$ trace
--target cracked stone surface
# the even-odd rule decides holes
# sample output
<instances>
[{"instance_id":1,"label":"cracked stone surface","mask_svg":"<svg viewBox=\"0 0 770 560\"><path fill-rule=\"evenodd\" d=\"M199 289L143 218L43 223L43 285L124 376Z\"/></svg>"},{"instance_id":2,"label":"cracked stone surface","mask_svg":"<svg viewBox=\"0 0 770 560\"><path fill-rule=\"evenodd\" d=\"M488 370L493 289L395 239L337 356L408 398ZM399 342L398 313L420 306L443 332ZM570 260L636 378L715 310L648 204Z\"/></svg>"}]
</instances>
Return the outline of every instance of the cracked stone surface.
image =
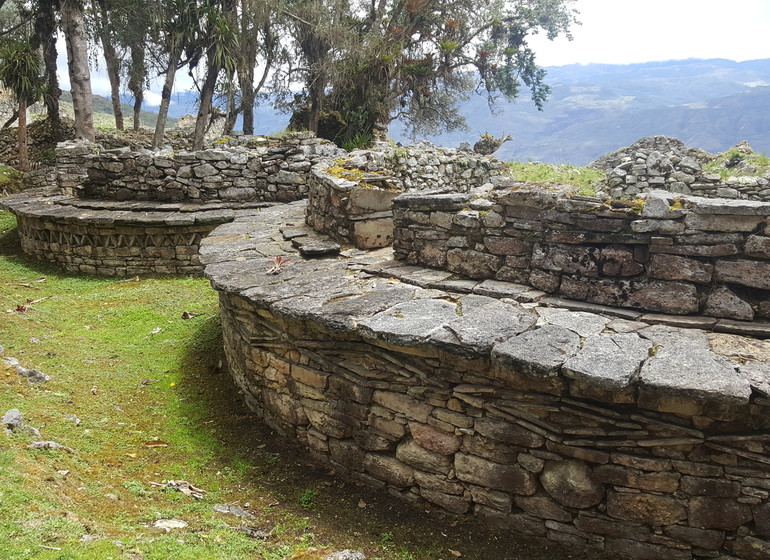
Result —
<instances>
[{"instance_id":1,"label":"cracked stone surface","mask_svg":"<svg viewBox=\"0 0 770 560\"><path fill-rule=\"evenodd\" d=\"M770 393L767 360L730 351L725 345L712 349L705 330L646 323L639 318L665 323L667 316L640 315L619 319L589 311L573 311L552 305L570 301L532 298L530 289L525 303L514 300L523 287L496 281L483 284L439 271L393 262L389 248L370 252L345 250L331 258L304 259L291 241L316 235L303 225L304 202L267 208L219 227L201 244L201 260L215 289L238 294L279 315L313 321L327 329L355 334L363 339L406 348L429 345L462 355L486 356L491 365L488 377L495 378L491 370L511 369L527 375L562 380L548 390L561 391L567 382L601 391L625 391L632 400L640 389L651 408L658 407L659 395L674 399L703 400L719 404L740 405L747 403L753 390ZM269 274L270 259L280 255L290 260L278 274Z\"/></svg>"}]
</instances>

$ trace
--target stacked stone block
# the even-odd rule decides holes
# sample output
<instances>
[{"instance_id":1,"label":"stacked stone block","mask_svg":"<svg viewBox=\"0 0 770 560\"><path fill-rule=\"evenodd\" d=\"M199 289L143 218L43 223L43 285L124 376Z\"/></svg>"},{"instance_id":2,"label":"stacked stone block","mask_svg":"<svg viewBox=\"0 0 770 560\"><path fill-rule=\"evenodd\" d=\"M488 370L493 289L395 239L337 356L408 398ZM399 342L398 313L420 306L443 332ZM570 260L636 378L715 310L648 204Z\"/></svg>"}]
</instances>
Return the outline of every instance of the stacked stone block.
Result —
<instances>
[{"instance_id":1,"label":"stacked stone block","mask_svg":"<svg viewBox=\"0 0 770 560\"><path fill-rule=\"evenodd\" d=\"M634 145L602 157L591 165L607 172L606 188L610 197L632 199L640 194L662 189L674 193L716 198L740 199L770 201L770 181L767 177L739 176L723 179L720 174L706 172L704 165L717 157L704 151L685 147L681 141L661 136L642 138Z\"/></svg>"},{"instance_id":2,"label":"stacked stone block","mask_svg":"<svg viewBox=\"0 0 770 560\"><path fill-rule=\"evenodd\" d=\"M766 349L758 354L732 337L548 308L530 307L475 294L460 294L374 279L366 272L376 267L369 256L363 269L355 257L302 261L277 277L257 274L261 262L238 248L258 230L267 253L281 241L280 224L296 218L273 209L260 216L245 218L216 230L202 245L207 277L220 292L225 352L230 370L249 404L277 432L300 443L318 462L333 468L341 476L424 507L427 502L454 514L475 514L502 528L563 543L644 559L767 558L770 553L770 444L765 434L770 426ZM716 350L720 344L734 344L730 359Z\"/></svg>"},{"instance_id":3,"label":"stacked stone block","mask_svg":"<svg viewBox=\"0 0 770 560\"><path fill-rule=\"evenodd\" d=\"M490 191L485 195L446 194L429 196L418 193L404 194L394 200L394 256L407 262L445 269L472 278L487 278L527 284L549 293L598 304L674 314L701 314L711 317L746 321L770 316L770 204L756 201L736 201L674 196L661 190L633 203L605 203L573 195L572 187L555 185L550 188L523 184L510 189Z\"/></svg>"},{"instance_id":4,"label":"stacked stone block","mask_svg":"<svg viewBox=\"0 0 770 560\"><path fill-rule=\"evenodd\" d=\"M329 173L329 165L320 165L313 170L310 179L306 222L318 232L326 234L341 242L367 249L389 246L393 239L393 228L391 200L404 191L466 192L504 179L504 164L495 158L447 148L439 148L425 142L405 148L395 148L385 144L375 150L357 151L335 162L335 169L348 169L348 175L338 176Z\"/></svg>"},{"instance_id":5,"label":"stacked stone block","mask_svg":"<svg viewBox=\"0 0 770 560\"><path fill-rule=\"evenodd\" d=\"M179 151L154 152L147 150L132 152L127 148L100 150L98 146L76 142L63 143L57 147L57 163L60 187L80 197L90 199L154 201L191 201L203 203L210 201L243 202L288 202L307 197L307 174L313 165L341 151L333 144L304 133L294 133L278 137L247 137L234 141L223 141L212 148L195 152Z\"/></svg>"}]
</instances>

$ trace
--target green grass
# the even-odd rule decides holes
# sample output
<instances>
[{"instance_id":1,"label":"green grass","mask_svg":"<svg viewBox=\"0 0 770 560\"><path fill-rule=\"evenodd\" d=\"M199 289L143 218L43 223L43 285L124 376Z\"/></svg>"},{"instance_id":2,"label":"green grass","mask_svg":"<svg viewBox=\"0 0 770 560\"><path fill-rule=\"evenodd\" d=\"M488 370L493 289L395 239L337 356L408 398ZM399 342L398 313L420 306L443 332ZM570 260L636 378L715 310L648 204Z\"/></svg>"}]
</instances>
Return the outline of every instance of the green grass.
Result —
<instances>
[{"instance_id":1,"label":"green grass","mask_svg":"<svg viewBox=\"0 0 770 560\"><path fill-rule=\"evenodd\" d=\"M228 375L218 370L222 344L216 294L202 278L150 278L121 280L72 275L22 256L13 216L0 211L0 339L6 357L16 357L24 367L39 369L52 377L45 385L30 385L13 370L0 366L0 416L13 407L21 410L27 424L41 429L42 438L71 447L75 452L27 449L32 437L24 434L0 435L0 557L4 560L210 559L319 560L331 551L346 548L363 550L369 558L387 560L448 560L459 549L467 560L517 558L510 551L521 551L519 558L562 558L551 544L546 553L506 533L485 532L478 520L416 510L381 493L369 493L308 462L306 455L269 430L245 408ZM256 515L247 524L269 535L265 540L250 537L236 528L244 522L237 517L214 512L213 505L236 504ZM161 486L168 480L185 480L206 491L201 500ZM152 526L158 519L183 519L189 526L167 533ZM183 311L202 314L191 320L180 319ZM14 310L22 303L30 308L22 314Z\"/></svg>"},{"instance_id":2,"label":"green grass","mask_svg":"<svg viewBox=\"0 0 770 560\"><path fill-rule=\"evenodd\" d=\"M595 193L595 185L605 179L605 174L601 171L595 169L565 164L551 164L536 162L529 163L515 162L506 162L511 177L517 180L536 183L562 183L577 186L580 194L589 196Z\"/></svg>"},{"instance_id":3,"label":"green grass","mask_svg":"<svg viewBox=\"0 0 770 560\"><path fill-rule=\"evenodd\" d=\"M750 176L763 177L770 172L770 157L763 153L754 152L750 153L745 153L732 149L721 154L715 159L711 161L704 166L704 172L719 174L723 181L731 177ZM737 165L742 161L749 167Z\"/></svg>"}]
</instances>

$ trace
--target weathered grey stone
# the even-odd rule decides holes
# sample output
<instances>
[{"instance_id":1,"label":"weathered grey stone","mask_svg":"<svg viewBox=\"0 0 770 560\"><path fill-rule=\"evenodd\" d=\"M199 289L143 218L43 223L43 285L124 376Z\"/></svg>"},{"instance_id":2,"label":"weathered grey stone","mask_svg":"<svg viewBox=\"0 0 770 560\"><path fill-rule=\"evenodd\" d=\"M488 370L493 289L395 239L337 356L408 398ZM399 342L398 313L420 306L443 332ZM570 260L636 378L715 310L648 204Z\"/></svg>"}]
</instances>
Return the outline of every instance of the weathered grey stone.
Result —
<instances>
[{"instance_id":1,"label":"weathered grey stone","mask_svg":"<svg viewBox=\"0 0 770 560\"><path fill-rule=\"evenodd\" d=\"M652 348L652 343L632 333L607 336L594 336L585 341L578 353L564 362L562 369L565 375L570 378L584 381L603 390L627 393L629 397L633 397L633 389L642 364L647 358Z\"/></svg>"},{"instance_id":2,"label":"weathered grey stone","mask_svg":"<svg viewBox=\"0 0 770 560\"><path fill-rule=\"evenodd\" d=\"M716 286L708 296L704 310L704 314L711 316L750 321L754 319L754 311L750 304L740 298L731 290L725 286Z\"/></svg>"},{"instance_id":3,"label":"weathered grey stone","mask_svg":"<svg viewBox=\"0 0 770 560\"><path fill-rule=\"evenodd\" d=\"M697 312L699 308L699 301L696 287L692 284L681 282L613 280L593 279L575 279L568 276L563 276L559 292L568 297L600 304L614 306L621 305L627 307L639 308L667 313L686 314Z\"/></svg>"},{"instance_id":4,"label":"weathered grey stone","mask_svg":"<svg viewBox=\"0 0 770 560\"><path fill-rule=\"evenodd\" d=\"M566 511L554 500L543 492L532 496L516 496L514 499L516 505L521 509L535 517L563 522L568 522L572 521L572 515Z\"/></svg>"},{"instance_id":5,"label":"weathered grey stone","mask_svg":"<svg viewBox=\"0 0 770 560\"><path fill-rule=\"evenodd\" d=\"M665 496L645 493L625 493L610 491L607 495L607 513L612 517L656 526L665 525L671 525L687 518L687 512L684 505L674 498Z\"/></svg>"},{"instance_id":6,"label":"weathered grey stone","mask_svg":"<svg viewBox=\"0 0 770 560\"><path fill-rule=\"evenodd\" d=\"M678 540L686 542L696 547L707 550L716 550L720 549L725 539L725 533L721 531L711 530L706 530L683 526L684 525L672 525L663 528L665 535Z\"/></svg>"},{"instance_id":7,"label":"weathered grey stone","mask_svg":"<svg viewBox=\"0 0 770 560\"><path fill-rule=\"evenodd\" d=\"M537 448L542 446L544 441L542 436L517 425L505 421L487 417L475 419L474 428L477 433L494 440L528 448Z\"/></svg>"},{"instance_id":8,"label":"weathered grey stone","mask_svg":"<svg viewBox=\"0 0 770 560\"><path fill-rule=\"evenodd\" d=\"M471 505L470 499L461 496L450 494L446 494L426 488L420 488L420 495L427 500L452 513L460 515L464 514L470 509Z\"/></svg>"},{"instance_id":9,"label":"weathered grey stone","mask_svg":"<svg viewBox=\"0 0 770 560\"><path fill-rule=\"evenodd\" d=\"M689 526L704 529L712 529L735 530L752 519L752 511L748 505L740 503L733 499L728 499L709 497L696 497L691 500L688 509L688 520Z\"/></svg>"},{"instance_id":10,"label":"weathered grey stone","mask_svg":"<svg viewBox=\"0 0 770 560\"><path fill-rule=\"evenodd\" d=\"M755 230L765 219L761 216L720 214L701 214L691 213L684 217L684 222L687 228L695 230L708 231L733 232L750 232Z\"/></svg>"},{"instance_id":11,"label":"weathered grey stone","mask_svg":"<svg viewBox=\"0 0 770 560\"><path fill-rule=\"evenodd\" d=\"M455 470L457 478L462 481L480 485L484 487L524 495L534 494L537 489L537 482L533 474L517 465L502 464L462 453L456 453L455 458Z\"/></svg>"},{"instance_id":12,"label":"weathered grey stone","mask_svg":"<svg viewBox=\"0 0 770 560\"><path fill-rule=\"evenodd\" d=\"M547 461L541 474L540 481L546 492L557 501L565 506L584 509L599 504L604 497L604 487L595 477L591 468L584 463L570 460L563 461Z\"/></svg>"},{"instance_id":13,"label":"weathered grey stone","mask_svg":"<svg viewBox=\"0 0 770 560\"><path fill-rule=\"evenodd\" d=\"M558 377L561 364L577 352L580 344L579 336L574 332L566 328L552 325L547 325L537 329L523 333L493 347L491 356L495 377L515 386L519 385L521 375L542 381L553 391L561 392L564 384Z\"/></svg>"},{"instance_id":14,"label":"weathered grey stone","mask_svg":"<svg viewBox=\"0 0 770 560\"><path fill-rule=\"evenodd\" d=\"M387 409L391 410L413 420L426 424L433 408L430 406L419 402L413 398L404 394L380 390L376 390L373 395L373 401Z\"/></svg>"},{"instance_id":15,"label":"weathered grey stone","mask_svg":"<svg viewBox=\"0 0 770 560\"><path fill-rule=\"evenodd\" d=\"M192 168L193 175L198 178L203 178L215 176L219 173L219 170L210 164L209 163L197 165Z\"/></svg>"},{"instance_id":16,"label":"weathered grey stone","mask_svg":"<svg viewBox=\"0 0 770 560\"><path fill-rule=\"evenodd\" d=\"M533 247L531 263L533 267L570 274L578 274L585 277L598 277L599 273L598 262L601 254L600 249L593 247L558 245L537 244Z\"/></svg>"},{"instance_id":17,"label":"weathered grey stone","mask_svg":"<svg viewBox=\"0 0 770 560\"><path fill-rule=\"evenodd\" d=\"M459 300L458 309L459 316L446 323L432 334L431 340L458 350L469 350L476 353L488 353L496 341L504 340L521 333L532 327L536 320L533 314L517 306L501 302L499 300L482 296L468 295Z\"/></svg>"},{"instance_id":18,"label":"weathered grey stone","mask_svg":"<svg viewBox=\"0 0 770 560\"><path fill-rule=\"evenodd\" d=\"M681 280L703 284L707 284L711 282L713 274L714 266L697 260L680 256L664 254L657 254L652 256L648 272L650 277L668 280Z\"/></svg>"},{"instance_id":19,"label":"weathered grey stone","mask_svg":"<svg viewBox=\"0 0 770 560\"><path fill-rule=\"evenodd\" d=\"M456 305L443 300L421 299L398 304L359 323L359 328L364 335L393 344L403 346L415 346L425 341L444 324L456 318Z\"/></svg>"},{"instance_id":20,"label":"weathered grey stone","mask_svg":"<svg viewBox=\"0 0 770 560\"><path fill-rule=\"evenodd\" d=\"M708 350L690 346L673 347L663 346L643 365L639 376L640 384L639 404L643 407L682 414L701 414L705 402L715 402L727 404L747 404L751 391L749 384L737 371L733 364Z\"/></svg>"},{"instance_id":21,"label":"weathered grey stone","mask_svg":"<svg viewBox=\"0 0 770 560\"><path fill-rule=\"evenodd\" d=\"M603 331L610 319L597 314L577 311L571 311L560 308L541 307L536 309L538 315L544 319L548 324L561 326L571 330L578 334L580 337L585 338L595 335Z\"/></svg>"},{"instance_id":22,"label":"weathered grey stone","mask_svg":"<svg viewBox=\"0 0 770 560\"><path fill-rule=\"evenodd\" d=\"M639 541L644 541L650 539L651 531L647 526L623 522L604 516L599 516L595 514L581 512L576 518L574 522L575 527L588 533L616 537L626 538Z\"/></svg>"},{"instance_id":23,"label":"weathered grey stone","mask_svg":"<svg viewBox=\"0 0 770 560\"><path fill-rule=\"evenodd\" d=\"M364 459L364 467L366 471L376 478L387 482L397 487L403 488L411 486L414 482L414 469L393 457L378 454L368 453Z\"/></svg>"},{"instance_id":24,"label":"weathered grey stone","mask_svg":"<svg viewBox=\"0 0 770 560\"><path fill-rule=\"evenodd\" d=\"M359 551L346 549L339 551L333 552L322 559L324 560L366 560L365 554Z\"/></svg>"},{"instance_id":25,"label":"weathered grey stone","mask_svg":"<svg viewBox=\"0 0 770 560\"><path fill-rule=\"evenodd\" d=\"M438 429L432 426L415 422L409 422L408 426L414 440L423 448L442 455L451 455L459 449L461 443L461 439L453 433L449 433Z\"/></svg>"},{"instance_id":26,"label":"weathered grey stone","mask_svg":"<svg viewBox=\"0 0 770 560\"><path fill-rule=\"evenodd\" d=\"M767 541L750 536L739 537L729 544L729 547L733 553L738 555L740 558L748 560L765 560L770 557L770 545Z\"/></svg>"},{"instance_id":27,"label":"weathered grey stone","mask_svg":"<svg viewBox=\"0 0 770 560\"><path fill-rule=\"evenodd\" d=\"M470 278L488 278L493 277L496 271L500 268L502 261L501 257L473 250L455 249L451 249L447 251L447 268L451 271L461 274Z\"/></svg>"},{"instance_id":28,"label":"weathered grey stone","mask_svg":"<svg viewBox=\"0 0 770 560\"><path fill-rule=\"evenodd\" d=\"M402 443L397 447L396 454L396 458L405 463L420 470L444 475L448 474L452 467L452 458L421 447L415 440L411 439Z\"/></svg>"},{"instance_id":29,"label":"weathered grey stone","mask_svg":"<svg viewBox=\"0 0 770 560\"><path fill-rule=\"evenodd\" d=\"M648 491L667 493L672 493L677 491L679 487L681 474L673 472L649 473L644 473L635 469L628 468L617 465L600 465L595 468L594 472L596 479L605 484L609 484Z\"/></svg>"},{"instance_id":30,"label":"weathered grey stone","mask_svg":"<svg viewBox=\"0 0 770 560\"><path fill-rule=\"evenodd\" d=\"M732 283L766 290L770 289L770 262L765 262L740 259L730 261L722 260L717 261L715 269L715 280L727 283Z\"/></svg>"},{"instance_id":31,"label":"weathered grey stone","mask_svg":"<svg viewBox=\"0 0 770 560\"><path fill-rule=\"evenodd\" d=\"M751 235L746 239L744 253L748 256L766 259L770 259L770 236Z\"/></svg>"},{"instance_id":32,"label":"weathered grey stone","mask_svg":"<svg viewBox=\"0 0 770 560\"><path fill-rule=\"evenodd\" d=\"M739 482L716 479L686 476L681 479L681 490L693 496L705 496L725 498L737 498L740 494L741 490L741 486Z\"/></svg>"}]
</instances>

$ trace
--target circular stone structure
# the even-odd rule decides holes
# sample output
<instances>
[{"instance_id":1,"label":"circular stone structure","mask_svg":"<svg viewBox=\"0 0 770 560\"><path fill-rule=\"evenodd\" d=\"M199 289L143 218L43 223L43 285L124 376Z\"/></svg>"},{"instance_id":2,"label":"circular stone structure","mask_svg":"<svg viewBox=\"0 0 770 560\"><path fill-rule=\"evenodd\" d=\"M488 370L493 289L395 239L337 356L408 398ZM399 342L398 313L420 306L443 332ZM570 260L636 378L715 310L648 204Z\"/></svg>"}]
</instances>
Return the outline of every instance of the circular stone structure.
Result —
<instances>
[{"instance_id":1,"label":"circular stone structure","mask_svg":"<svg viewBox=\"0 0 770 560\"><path fill-rule=\"evenodd\" d=\"M200 241L220 224L231 221L238 216L253 213L266 205L262 203L168 203L129 201L91 200L60 194L58 189L43 188L27 190L0 201L0 206L16 215L22 251L39 260L54 263L72 272L110 276L201 274L202 270L198 254Z\"/></svg>"},{"instance_id":2,"label":"circular stone structure","mask_svg":"<svg viewBox=\"0 0 770 560\"><path fill-rule=\"evenodd\" d=\"M631 314L627 310L593 305L590 313L554 306L570 304L527 286L494 280L466 280L449 272L392 261L392 249L345 249L332 258L301 258L302 246L319 244L324 239L303 224L305 202L269 208L218 227L200 244L204 274L219 292L225 351L230 372L250 406L276 431L303 446L311 457L345 477L421 505L430 504L455 514L472 514L510 530L630 557L687 560L722 555L749 560L770 555L770 440L770 343L732 335L666 326L666 316ZM553 477L573 477L572 483L558 484Z\"/></svg>"}]
</instances>

